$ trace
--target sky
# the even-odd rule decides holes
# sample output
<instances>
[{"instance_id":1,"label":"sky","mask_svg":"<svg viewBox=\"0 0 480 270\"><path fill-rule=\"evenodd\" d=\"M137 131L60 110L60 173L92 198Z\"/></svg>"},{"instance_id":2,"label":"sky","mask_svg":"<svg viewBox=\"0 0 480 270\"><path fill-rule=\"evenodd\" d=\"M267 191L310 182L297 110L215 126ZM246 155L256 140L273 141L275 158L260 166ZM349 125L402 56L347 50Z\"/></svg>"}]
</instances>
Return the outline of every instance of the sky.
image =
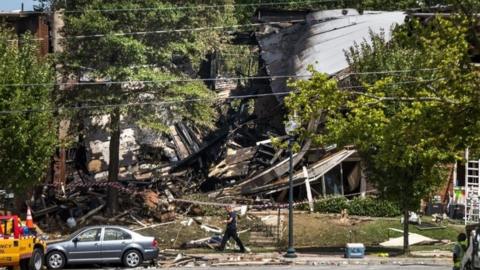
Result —
<instances>
[{"instance_id":1,"label":"sky","mask_svg":"<svg viewBox=\"0 0 480 270\"><path fill-rule=\"evenodd\" d=\"M21 4L23 1L25 10L32 10L33 4L34 3L33 0L0 0L0 11L4 11L19 10L21 9Z\"/></svg>"}]
</instances>

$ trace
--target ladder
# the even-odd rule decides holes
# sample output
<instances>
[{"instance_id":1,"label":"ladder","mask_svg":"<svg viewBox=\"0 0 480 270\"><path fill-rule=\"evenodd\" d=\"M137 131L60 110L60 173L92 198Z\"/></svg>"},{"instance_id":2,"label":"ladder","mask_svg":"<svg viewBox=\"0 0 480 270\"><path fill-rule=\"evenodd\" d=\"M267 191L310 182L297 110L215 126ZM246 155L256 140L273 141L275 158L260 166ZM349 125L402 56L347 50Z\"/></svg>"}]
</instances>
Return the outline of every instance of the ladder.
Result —
<instances>
[{"instance_id":1,"label":"ladder","mask_svg":"<svg viewBox=\"0 0 480 270\"><path fill-rule=\"evenodd\" d=\"M479 210L480 210L479 204L480 192L480 180L479 176L480 166L480 160L468 160L466 164L465 171L466 172L465 179L465 224L478 223L480 220Z\"/></svg>"}]
</instances>

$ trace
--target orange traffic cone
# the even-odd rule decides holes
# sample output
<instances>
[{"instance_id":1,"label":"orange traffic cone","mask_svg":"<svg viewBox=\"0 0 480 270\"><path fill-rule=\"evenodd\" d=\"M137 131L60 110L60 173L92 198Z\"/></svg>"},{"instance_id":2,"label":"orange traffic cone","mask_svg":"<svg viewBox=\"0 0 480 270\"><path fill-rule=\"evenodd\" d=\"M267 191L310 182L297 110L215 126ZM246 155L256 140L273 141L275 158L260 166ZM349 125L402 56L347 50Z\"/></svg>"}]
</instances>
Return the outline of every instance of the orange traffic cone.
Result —
<instances>
[{"instance_id":1,"label":"orange traffic cone","mask_svg":"<svg viewBox=\"0 0 480 270\"><path fill-rule=\"evenodd\" d=\"M31 228L35 228L35 225L34 225L32 216L30 207L27 208L26 226L27 227L31 229Z\"/></svg>"}]
</instances>

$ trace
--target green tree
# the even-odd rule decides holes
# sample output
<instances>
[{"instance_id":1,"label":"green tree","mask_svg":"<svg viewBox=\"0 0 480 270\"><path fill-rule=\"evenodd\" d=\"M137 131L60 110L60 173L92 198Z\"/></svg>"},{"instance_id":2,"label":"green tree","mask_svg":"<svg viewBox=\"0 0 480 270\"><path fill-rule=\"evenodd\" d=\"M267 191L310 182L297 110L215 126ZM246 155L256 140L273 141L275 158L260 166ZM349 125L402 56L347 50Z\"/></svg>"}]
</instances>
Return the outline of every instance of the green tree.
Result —
<instances>
[{"instance_id":1,"label":"green tree","mask_svg":"<svg viewBox=\"0 0 480 270\"><path fill-rule=\"evenodd\" d=\"M383 35L372 35L371 40L355 46L346 54L353 73L360 73L352 77L353 84L363 86L352 89L341 89L335 80L312 70L313 76L312 80L292 82L291 86L299 91L286 98L286 105L291 112L296 112L304 123L312 117L325 117L325 128L314 134L305 134L304 130L298 130L304 136L313 136L318 144L337 143L341 145L353 144L367 162L369 169L369 179L375 182L384 197L398 203L403 209L405 220L408 220L408 211L417 211L421 199L429 195L437 189L444 178L444 165L462 157L457 154L467 146L478 143L478 134L480 130L479 83L479 75L471 69L465 23L463 18L451 21L436 18L425 25L414 21L396 30L392 41L387 43ZM408 253L408 222L404 224L404 250ZM374 73L377 71L387 71L384 73Z\"/></svg>"},{"instance_id":2,"label":"green tree","mask_svg":"<svg viewBox=\"0 0 480 270\"><path fill-rule=\"evenodd\" d=\"M480 59L480 34L479 32L480 18L478 15L480 11L480 1L476 0L449 0L449 3L453 5L455 9L466 17L466 24L468 28L468 39L472 46L471 50L471 54Z\"/></svg>"},{"instance_id":3,"label":"green tree","mask_svg":"<svg viewBox=\"0 0 480 270\"><path fill-rule=\"evenodd\" d=\"M55 119L53 115L52 92L53 87L47 85L53 83L54 75L50 60L38 56L38 51L33 38L29 35L24 35L19 43L17 37L5 29L0 29L0 78L0 169L2 173L0 188L6 188L21 192L39 182L44 176L56 144L56 128ZM24 84L48 84L44 86L28 86Z\"/></svg>"},{"instance_id":4,"label":"green tree","mask_svg":"<svg viewBox=\"0 0 480 270\"><path fill-rule=\"evenodd\" d=\"M433 6L437 4L444 4L445 0L425 0L421 1L415 0L402 0L398 1L394 0L362 0L362 7L367 10L406 10L404 9L423 7Z\"/></svg>"},{"instance_id":5,"label":"green tree","mask_svg":"<svg viewBox=\"0 0 480 270\"><path fill-rule=\"evenodd\" d=\"M463 1L449 0L368 0L343 0L333 1L313 0L309 1L295 0L284 0L280 1L264 0L236 0L236 4L240 4L236 8L235 15L240 22L250 22L256 10L260 8L287 10L322 10L331 9L354 8L361 11L366 10L405 10L411 8L426 8L440 4L441 6L449 3L448 1L464 2ZM476 0L468 0L472 2Z\"/></svg>"},{"instance_id":6,"label":"green tree","mask_svg":"<svg viewBox=\"0 0 480 270\"><path fill-rule=\"evenodd\" d=\"M237 5L235 9L235 16L239 22L244 23L249 23L252 19L256 10L264 8L265 9L294 10L321 10L343 8L362 8L362 0L341 0L335 1L313 0L309 1L299 0L282 0L278 1L266 0L236 0L235 2Z\"/></svg>"},{"instance_id":7,"label":"green tree","mask_svg":"<svg viewBox=\"0 0 480 270\"><path fill-rule=\"evenodd\" d=\"M215 114L212 104L213 93L202 83L187 80L195 77L200 63L206 54L215 50L220 50L224 42L228 41L221 30L210 28L221 25L233 25L232 6L224 6L213 9L206 6L212 4L216 1L200 0L177 1L171 0L150 0L142 1L124 0L114 1L92 0L68 1L66 7L64 1L54 1L51 6L56 9L64 8L65 24L63 31L64 52L60 57L65 76L76 75L78 78L87 74L91 78L113 82L126 81L131 83L109 84L94 86L78 86L63 97L60 104L69 106L73 103L91 106L87 113L79 116L110 114L110 123L108 129L110 133L109 182L117 181L119 169L119 151L121 124L121 116L136 120L140 124L166 133L168 125L182 121L208 127L212 127ZM109 199L109 212L116 212L116 194L112 189ZM143 106L121 106L122 103L160 103L162 104ZM137 83L137 81L149 81L149 83ZM183 31L172 31L176 29L188 29ZM201 101L187 102L192 99ZM225 4L234 2L229 0ZM173 82L171 80L185 80ZM194 31L187 30L198 28Z\"/></svg>"}]
</instances>

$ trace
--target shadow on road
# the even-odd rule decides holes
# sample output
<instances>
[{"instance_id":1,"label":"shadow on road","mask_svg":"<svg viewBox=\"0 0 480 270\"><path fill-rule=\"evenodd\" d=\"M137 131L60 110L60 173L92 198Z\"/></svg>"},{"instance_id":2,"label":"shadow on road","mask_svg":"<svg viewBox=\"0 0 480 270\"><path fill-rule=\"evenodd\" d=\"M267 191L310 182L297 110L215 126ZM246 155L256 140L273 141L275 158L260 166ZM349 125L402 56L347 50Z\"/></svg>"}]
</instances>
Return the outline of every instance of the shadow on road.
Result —
<instances>
[{"instance_id":1,"label":"shadow on road","mask_svg":"<svg viewBox=\"0 0 480 270\"><path fill-rule=\"evenodd\" d=\"M325 255L334 256L338 255L343 257L345 253L345 247L304 247L294 248L297 252L306 254ZM366 255L378 253L388 253L390 257L394 257L399 256L403 254L402 249L394 248L388 248L377 246L366 246Z\"/></svg>"}]
</instances>

